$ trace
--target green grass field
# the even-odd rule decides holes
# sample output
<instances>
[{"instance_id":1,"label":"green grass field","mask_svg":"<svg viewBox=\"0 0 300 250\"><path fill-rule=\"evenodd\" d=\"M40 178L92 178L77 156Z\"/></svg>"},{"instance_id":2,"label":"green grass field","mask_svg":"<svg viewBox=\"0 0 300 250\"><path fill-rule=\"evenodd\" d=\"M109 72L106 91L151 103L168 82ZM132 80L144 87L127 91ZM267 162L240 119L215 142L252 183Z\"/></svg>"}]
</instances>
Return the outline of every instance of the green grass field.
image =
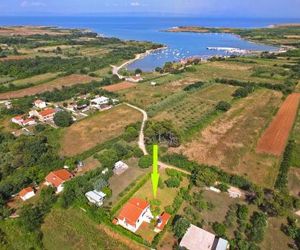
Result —
<instances>
[{"instance_id":1,"label":"green grass field","mask_svg":"<svg viewBox=\"0 0 300 250\"><path fill-rule=\"evenodd\" d=\"M110 250L119 249L131 249L129 247L118 240L113 238L106 233L101 227L91 220L88 217L85 213L77 208L65 210L56 208L51 211L51 213L46 217L45 222L42 226L42 231L44 235L43 239L44 247L49 250L66 249L64 250L73 249L112 249Z\"/></svg>"}]
</instances>

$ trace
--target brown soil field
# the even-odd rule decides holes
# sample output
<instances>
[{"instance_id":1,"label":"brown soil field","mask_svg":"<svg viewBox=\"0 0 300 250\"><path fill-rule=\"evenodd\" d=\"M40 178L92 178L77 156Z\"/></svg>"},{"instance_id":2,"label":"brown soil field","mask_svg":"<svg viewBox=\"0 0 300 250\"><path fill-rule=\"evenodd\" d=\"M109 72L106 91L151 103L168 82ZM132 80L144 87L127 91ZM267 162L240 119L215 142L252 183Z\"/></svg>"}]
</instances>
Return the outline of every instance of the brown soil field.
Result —
<instances>
[{"instance_id":1,"label":"brown soil field","mask_svg":"<svg viewBox=\"0 0 300 250\"><path fill-rule=\"evenodd\" d=\"M39 34L58 35L62 35L70 33L69 31L65 30L57 30L48 28L41 26L16 26L12 27L0 27L0 36L13 36L18 35L23 36L27 36Z\"/></svg>"},{"instance_id":2,"label":"brown soil field","mask_svg":"<svg viewBox=\"0 0 300 250\"><path fill-rule=\"evenodd\" d=\"M0 62L11 61L18 60L22 60L26 58L27 58L31 57L27 55L17 55L13 56L10 56L2 58L0 58Z\"/></svg>"},{"instance_id":3,"label":"brown soil field","mask_svg":"<svg viewBox=\"0 0 300 250\"><path fill-rule=\"evenodd\" d=\"M85 75L76 74L72 74L72 75L67 76L55 79L55 80L39 85L32 87L10 92L0 94L0 99L7 99L20 98L26 96L34 95L48 91L50 91L56 88L60 88L64 86L69 86L78 84L83 83L88 83L94 80L96 80L96 78Z\"/></svg>"},{"instance_id":4,"label":"brown soil field","mask_svg":"<svg viewBox=\"0 0 300 250\"><path fill-rule=\"evenodd\" d=\"M120 90L131 88L135 87L137 84L125 81L120 83L119 83L103 87L102 89L107 90L105 91L116 92Z\"/></svg>"},{"instance_id":5,"label":"brown soil field","mask_svg":"<svg viewBox=\"0 0 300 250\"><path fill-rule=\"evenodd\" d=\"M99 144L103 143L108 140L112 139L119 136L123 133L125 127L130 124L139 121L141 121L142 117L141 113L125 105L120 105L112 109L98 113L79 122L72 125L71 127L67 128L61 140L61 154L67 156L73 156L84 152L94 147Z\"/></svg>"},{"instance_id":6,"label":"brown soil field","mask_svg":"<svg viewBox=\"0 0 300 250\"><path fill-rule=\"evenodd\" d=\"M256 183L269 187L273 187L278 171L278 164L279 158L263 154L257 154L255 150L259 137L272 118L274 111L281 103L281 93L264 89L256 91L249 97L236 101L233 105L232 109L225 113L202 131L195 135L191 141L185 143L178 148L170 150L171 152L180 153L199 163L217 166L227 172L244 176Z\"/></svg>"},{"instance_id":7,"label":"brown soil field","mask_svg":"<svg viewBox=\"0 0 300 250\"><path fill-rule=\"evenodd\" d=\"M264 133L261 137L257 145L257 152L261 153L265 153L272 154L276 156L280 156L283 152L285 148L289 135L294 123L296 117L299 104L300 94L292 94L287 97L285 101L282 105L277 114Z\"/></svg>"}]
</instances>

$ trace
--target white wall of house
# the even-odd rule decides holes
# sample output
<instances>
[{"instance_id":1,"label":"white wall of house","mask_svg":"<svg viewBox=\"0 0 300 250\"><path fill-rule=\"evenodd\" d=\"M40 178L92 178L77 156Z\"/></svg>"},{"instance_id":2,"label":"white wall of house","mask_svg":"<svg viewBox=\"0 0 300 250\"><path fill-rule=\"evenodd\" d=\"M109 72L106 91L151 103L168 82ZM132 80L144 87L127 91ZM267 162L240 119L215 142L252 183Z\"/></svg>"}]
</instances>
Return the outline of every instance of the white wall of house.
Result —
<instances>
[{"instance_id":1,"label":"white wall of house","mask_svg":"<svg viewBox=\"0 0 300 250\"><path fill-rule=\"evenodd\" d=\"M62 192L64 187L63 188L63 184L60 184L57 188L56 193L58 193Z\"/></svg>"},{"instance_id":2,"label":"white wall of house","mask_svg":"<svg viewBox=\"0 0 300 250\"><path fill-rule=\"evenodd\" d=\"M34 195L35 197L35 195L34 191L30 191L32 192L29 192L25 195L24 196L20 196L20 198L24 201L25 201L33 197Z\"/></svg>"},{"instance_id":3,"label":"white wall of house","mask_svg":"<svg viewBox=\"0 0 300 250\"><path fill-rule=\"evenodd\" d=\"M19 120L19 119L12 118L11 120L12 122L21 126L22 126L22 124L23 120Z\"/></svg>"}]
</instances>

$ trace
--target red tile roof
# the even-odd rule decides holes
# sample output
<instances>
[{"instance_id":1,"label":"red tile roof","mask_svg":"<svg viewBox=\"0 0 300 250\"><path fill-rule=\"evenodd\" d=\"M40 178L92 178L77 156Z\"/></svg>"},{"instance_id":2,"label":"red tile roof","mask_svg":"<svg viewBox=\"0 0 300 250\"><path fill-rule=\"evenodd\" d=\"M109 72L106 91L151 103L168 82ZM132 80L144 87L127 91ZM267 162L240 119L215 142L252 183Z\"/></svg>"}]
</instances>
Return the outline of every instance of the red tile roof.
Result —
<instances>
[{"instance_id":1,"label":"red tile roof","mask_svg":"<svg viewBox=\"0 0 300 250\"><path fill-rule=\"evenodd\" d=\"M29 118L25 120L24 119L23 124L26 124L32 121L34 121L34 119L33 118Z\"/></svg>"},{"instance_id":2,"label":"red tile roof","mask_svg":"<svg viewBox=\"0 0 300 250\"><path fill-rule=\"evenodd\" d=\"M149 205L150 204L146 201L138 198L131 198L123 207L118 216L119 221L120 220L125 220L129 224L135 226L138 219L142 213Z\"/></svg>"},{"instance_id":3,"label":"red tile roof","mask_svg":"<svg viewBox=\"0 0 300 250\"><path fill-rule=\"evenodd\" d=\"M25 188L19 192L19 196L22 197L23 197L28 193L33 192L31 191L35 192L34 191L32 187L29 187Z\"/></svg>"},{"instance_id":4,"label":"red tile roof","mask_svg":"<svg viewBox=\"0 0 300 250\"><path fill-rule=\"evenodd\" d=\"M59 170L55 171L49 173L46 178L46 180L47 182L52 184L53 186L57 187L66 181L72 178L74 176L71 173L64 169Z\"/></svg>"},{"instance_id":5,"label":"red tile roof","mask_svg":"<svg viewBox=\"0 0 300 250\"><path fill-rule=\"evenodd\" d=\"M24 116L20 115L13 118L13 119L21 121L22 119L23 121L23 117Z\"/></svg>"},{"instance_id":6,"label":"red tile roof","mask_svg":"<svg viewBox=\"0 0 300 250\"><path fill-rule=\"evenodd\" d=\"M171 215L167 213L163 212L160 216L159 218L161 222L162 223L158 223L156 227L157 229L162 230L163 230L165 226L166 226L168 222L171 217Z\"/></svg>"},{"instance_id":7,"label":"red tile roof","mask_svg":"<svg viewBox=\"0 0 300 250\"><path fill-rule=\"evenodd\" d=\"M47 109L45 109L40 112L39 111L39 115L43 116L43 117L51 115L56 113L55 109L49 108Z\"/></svg>"}]
</instances>

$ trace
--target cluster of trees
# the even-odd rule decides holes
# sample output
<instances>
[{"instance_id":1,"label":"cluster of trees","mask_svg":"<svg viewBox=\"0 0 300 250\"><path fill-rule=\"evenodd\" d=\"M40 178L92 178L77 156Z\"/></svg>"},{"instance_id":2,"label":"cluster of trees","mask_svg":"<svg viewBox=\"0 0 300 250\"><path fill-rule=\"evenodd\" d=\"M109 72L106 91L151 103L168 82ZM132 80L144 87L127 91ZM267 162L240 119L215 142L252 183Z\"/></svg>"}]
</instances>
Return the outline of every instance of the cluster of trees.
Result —
<instances>
[{"instance_id":1,"label":"cluster of trees","mask_svg":"<svg viewBox=\"0 0 300 250\"><path fill-rule=\"evenodd\" d=\"M119 142L115 143L110 147L107 148L103 150L94 156L101 162L101 163L103 167L111 169L114 167L114 163L118 162L116 161L127 159L133 156L137 157L141 157L143 154L140 149L136 146L131 146L127 143L124 141L120 140Z\"/></svg>"},{"instance_id":2,"label":"cluster of trees","mask_svg":"<svg viewBox=\"0 0 300 250\"><path fill-rule=\"evenodd\" d=\"M282 225L281 229L287 236L291 237L294 241L295 246L290 246L292 250L293 249L299 249L300 247L300 229L297 224L297 219L296 219L293 217L287 217L287 223L286 225Z\"/></svg>"},{"instance_id":3,"label":"cluster of trees","mask_svg":"<svg viewBox=\"0 0 300 250\"><path fill-rule=\"evenodd\" d=\"M275 187L276 188L282 191L286 191L287 190L288 176L288 172L291 164L293 149L294 145L294 141L292 141L290 140L287 145L284 152L283 158L280 165L279 172L279 173L276 180Z\"/></svg>"},{"instance_id":4,"label":"cluster of trees","mask_svg":"<svg viewBox=\"0 0 300 250\"><path fill-rule=\"evenodd\" d=\"M57 153L57 149L53 148L49 143L47 137L40 134L33 137L23 136L16 138L10 134L0 133L0 211L0 216L6 216L9 214L4 205L7 200L14 194L19 192L23 188L33 183L38 183L44 179L45 175L52 170L59 167L63 164Z\"/></svg>"},{"instance_id":5,"label":"cluster of trees","mask_svg":"<svg viewBox=\"0 0 300 250\"><path fill-rule=\"evenodd\" d=\"M64 111L59 111L61 112L57 112L54 117L54 122L57 126L62 127L69 127L73 122L72 114L70 112Z\"/></svg>"},{"instance_id":6,"label":"cluster of trees","mask_svg":"<svg viewBox=\"0 0 300 250\"><path fill-rule=\"evenodd\" d=\"M192 91L197 90L203 87L205 83L200 81L195 83L194 83L187 86L182 90L186 91Z\"/></svg>"},{"instance_id":7,"label":"cluster of trees","mask_svg":"<svg viewBox=\"0 0 300 250\"><path fill-rule=\"evenodd\" d=\"M145 139L147 144L150 144L165 143L170 147L176 147L180 146L180 136L178 132L174 129L172 123L169 121L163 121L159 122L155 121L148 121L146 125L145 132Z\"/></svg>"},{"instance_id":8,"label":"cluster of trees","mask_svg":"<svg viewBox=\"0 0 300 250\"><path fill-rule=\"evenodd\" d=\"M254 88L250 86L245 86L247 87L241 87L235 90L235 92L233 94L234 97L239 98L244 98L248 96L248 95L254 91Z\"/></svg>"},{"instance_id":9,"label":"cluster of trees","mask_svg":"<svg viewBox=\"0 0 300 250\"><path fill-rule=\"evenodd\" d=\"M179 187L182 180L182 174L179 172L173 169L166 169L166 173L169 177L165 182L166 186L170 188L177 188Z\"/></svg>"},{"instance_id":10,"label":"cluster of trees","mask_svg":"<svg viewBox=\"0 0 300 250\"><path fill-rule=\"evenodd\" d=\"M215 80L217 83L233 85L234 86L247 87L252 88L261 87L270 89L280 91L284 94L288 94L292 93L296 83L292 81L287 81L286 84L281 84L263 83L258 83L251 81L243 81L230 79L216 78Z\"/></svg>"}]
</instances>

